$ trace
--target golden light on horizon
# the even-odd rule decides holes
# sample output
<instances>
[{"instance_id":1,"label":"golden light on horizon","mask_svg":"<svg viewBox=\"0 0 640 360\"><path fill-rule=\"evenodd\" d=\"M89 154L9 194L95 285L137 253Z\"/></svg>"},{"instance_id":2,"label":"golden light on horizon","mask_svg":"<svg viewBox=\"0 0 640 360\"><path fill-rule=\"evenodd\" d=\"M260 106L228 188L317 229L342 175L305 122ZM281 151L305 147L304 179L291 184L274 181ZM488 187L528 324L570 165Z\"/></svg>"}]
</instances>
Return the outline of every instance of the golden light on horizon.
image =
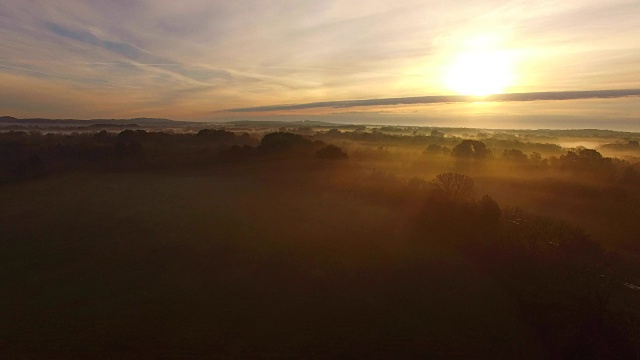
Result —
<instances>
[{"instance_id":1,"label":"golden light on horizon","mask_svg":"<svg viewBox=\"0 0 640 360\"><path fill-rule=\"evenodd\" d=\"M464 49L454 57L449 66L444 79L445 86L450 90L463 95L483 96L503 93L505 89L513 84L515 77L513 71L513 60L508 52L496 48L497 38L486 35L472 38L468 40Z\"/></svg>"}]
</instances>

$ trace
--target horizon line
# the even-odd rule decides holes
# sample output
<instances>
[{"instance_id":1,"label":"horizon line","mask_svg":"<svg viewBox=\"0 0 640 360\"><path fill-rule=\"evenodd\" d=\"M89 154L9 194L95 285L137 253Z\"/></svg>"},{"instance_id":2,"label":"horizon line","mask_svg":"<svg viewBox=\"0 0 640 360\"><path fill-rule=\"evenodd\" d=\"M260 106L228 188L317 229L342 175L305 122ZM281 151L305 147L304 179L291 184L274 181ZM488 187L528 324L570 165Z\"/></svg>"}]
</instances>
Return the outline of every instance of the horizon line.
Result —
<instances>
[{"instance_id":1,"label":"horizon line","mask_svg":"<svg viewBox=\"0 0 640 360\"><path fill-rule=\"evenodd\" d=\"M271 105L252 107L227 109L218 112L230 112L237 113L282 111L318 108L344 108L374 106L383 106L425 104L452 103L495 102L553 101L589 99L602 99L640 96L640 89L614 89L610 90L560 91L516 93L493 94L484 96L466 95L438 95L407 97L347 100L327 101L296 104Z\"/></svg>"}]
</instances>

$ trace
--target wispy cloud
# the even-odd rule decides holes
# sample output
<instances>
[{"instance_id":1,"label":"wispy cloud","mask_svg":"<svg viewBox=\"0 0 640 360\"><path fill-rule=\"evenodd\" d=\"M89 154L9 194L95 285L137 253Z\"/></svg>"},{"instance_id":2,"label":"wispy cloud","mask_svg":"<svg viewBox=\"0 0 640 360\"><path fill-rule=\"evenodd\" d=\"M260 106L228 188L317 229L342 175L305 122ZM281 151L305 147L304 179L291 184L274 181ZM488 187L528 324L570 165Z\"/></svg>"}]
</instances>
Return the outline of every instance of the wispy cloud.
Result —
<instances>
[{"instance_id":1,"label":"wispy cloud","mask_svg":"<svg viewBox=\"0 0 640 360\"><path fill-rule=\"evenodd\" d=\"M442 74L468 38L480 33L493 33L501 35L501 45L516 58L517 81L508 91L550 93L573 89L586 90L640 87L640 37L636 36L640 9L636 0L586 0L578 2L507 0L500 1L388 0L350 1L245 0L225 1L197 0L122 0L100 1L78 0L5 0L0 3L0 73L10 80L11 91L24 102L32 91L26 84L52 82L59 91L100 95L96 102L83 95L74 103L79 112L94 113L98 100L117 105L119 111L136 113L142 108L156 112L149 117L171 112L189 118L224 109L262 108L270 104L334 103L331 99L380 99L421 98L421 94L448 94L442 83ZM26 103L14 104L4 101L2 111L27 111ZM30 96L34 109L50 101Z\"/></svg>"}]
</instances>

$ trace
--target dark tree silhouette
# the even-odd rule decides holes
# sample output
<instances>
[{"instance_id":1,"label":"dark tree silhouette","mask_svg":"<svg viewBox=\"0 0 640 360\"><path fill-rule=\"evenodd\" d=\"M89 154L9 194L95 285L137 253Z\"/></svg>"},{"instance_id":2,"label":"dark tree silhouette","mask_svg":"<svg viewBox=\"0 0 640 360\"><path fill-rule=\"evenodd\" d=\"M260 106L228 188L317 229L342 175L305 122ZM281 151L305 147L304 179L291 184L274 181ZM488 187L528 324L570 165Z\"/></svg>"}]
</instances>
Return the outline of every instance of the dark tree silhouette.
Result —
<instances>
[{"instance_id":1,"label":"dark tree silhouette","mask_svg":"<svg viewBox=\"0 0 640 360\"><path fill-rule=\"evenodd\" d=\"M566 155L560 156L559 161L560 167L565 169L589 171L598 171L600 175L604 175L614 170L613 167L613 162L611 158L604 157L597 151L593 149L580 148L575 151L568 151Z\"/></svg>"},{"instance_id":2,"label":"dark tree silhouette","mask_svg":"<svg viewBox=\"0 0 640 360\"><path fill-rule=\"evenodd\" d=\"M290 150L294 147L307 146L312 144L312 141L302 136L296 134L285 132L277 132L275 133L269 133L263 137L259 146L259 149L263 151L286 151Z\"/></svg>"},{"instance_id":3,"label":"dark tree silhouette","mask_svg":"<svg viewBox=\"0 0 640 360\"><path fill-rule=\"evenodd\" d=\"M487 158L491 156L491 152L486 146L483 142L475 140L463 140L462 142L454 147L451 153L451 155L457 158L466 159L482 159Z\"/></svg>"},{"instance_id":4,"label":"dark tree silhouette","mask_svg":"<svg viewBox=\"0 0 640 360\"><path fill-rule=\"evenodd\" d=\"M130 141L139 140L147 136L148 135L147 131L143 130L134 130L128 129L123 131L118 134L118 140L123 141Z\"/></svg>"},{"instance_id":5,"label":"dark tree silhouette","mask_svg":"<svg viewBox=\"0 0 640 360\"><path fill-rule=\"evenodd\" d=\"M316 152L315 155L317 158L329 160L336 160L345 159L349 157L342 149L337 146L333 145L327 145Z\"/></svg>"},{"instance_id":6,"label":"dark tree silhouette","mask_svg":"<svg viewBox=\"0 0 640 360\"><path fill-rule=\"evenodd\" d=\"M432 183L441 191L453 200L468 200L474 195L474 182L472 178L468 176L456 173L444 173L436 176Z\"/></svg>"},{"instance_id":7,"label":"dark tree silhouette","mask_svg":"<svg viewBox=\"0 0 640 360\"><path fill-rule=\"evenodd\" d=\"M527 161L527 156L521 151L516 149L512 149L508 150L505 149L503 153L503 158L510 161L523 163Z\"/></svg>"}]
</instances>

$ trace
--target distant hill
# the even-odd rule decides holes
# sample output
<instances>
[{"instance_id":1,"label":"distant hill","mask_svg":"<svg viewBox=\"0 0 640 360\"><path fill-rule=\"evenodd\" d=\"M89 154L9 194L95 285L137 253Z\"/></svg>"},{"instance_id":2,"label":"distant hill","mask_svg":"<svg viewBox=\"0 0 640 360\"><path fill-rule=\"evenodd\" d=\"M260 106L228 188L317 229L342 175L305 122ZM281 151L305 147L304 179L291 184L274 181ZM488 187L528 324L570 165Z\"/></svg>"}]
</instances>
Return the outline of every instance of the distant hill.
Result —
<instances>
[{"instance_id":1,"label":"distant hill","mask_svg":"<svg viewBox=\"0 0 640 360\"><path fill-rule=\"evenodd\" d=\"M122 119L92 119L88 120L68 119L48 119L40 118L20 119L9 116L2 116L0 119L0 124L25 125L74 126L111 126L134 125L150 127L157 126L182 126L196 124L192 122L181 121L159 118L144 118Z\"/></svg>"},{"instance_id":2,"label":"distant hill","mask_svg":"<svg viewBox=\"0 0 640 360\"><path fill-rule=\"evenodd\" d=\"M350 124L338 124L329 122L308 120L300 121L285 121L263 120L239 120L237 121L233 121L223 122L219 124L226 125L240 126L261 127L289 127L293 126L304 127L333 127L354 126Z\"/></svg>"},{"instance_id":3,"label":"distant hill","mask_svg":"<svg viewBox=\"0 0 640 360\"><path fill-rule=\"evenodd\" d=\"M112 129L129 128L136 128L141 126L139 124L131 123L124 123L120 124L120 123L115 124L111 123L99 123L95 124L92 124L87 127L94 128L98 128L103 129L108 128Z\"/></svg>"}]
</instances>

